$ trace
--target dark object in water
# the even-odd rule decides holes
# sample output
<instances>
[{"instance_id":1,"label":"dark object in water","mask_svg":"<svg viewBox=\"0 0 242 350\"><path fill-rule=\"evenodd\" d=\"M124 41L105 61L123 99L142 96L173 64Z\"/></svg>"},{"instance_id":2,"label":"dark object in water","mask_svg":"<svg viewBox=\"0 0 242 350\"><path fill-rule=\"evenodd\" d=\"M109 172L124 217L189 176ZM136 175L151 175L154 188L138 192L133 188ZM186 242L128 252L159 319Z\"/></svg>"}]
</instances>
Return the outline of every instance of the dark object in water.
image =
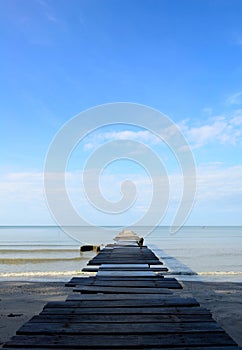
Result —
<instances>
[{"instance_id":1,"label":"dark object in water","mask_svg":"<svg viewBox=\"0 0 242 350\"><path fill-rule=\"evenodd\" d=\"M80 247L80 251L82 252L93 251L99 252L100 250L100 246L92 245L84 245Z\"/></svg>"},{"instance_id":2,"label":"dark object in water","mask_svg":"<svg viewBox=\"0 0 242 350\"><path fill-rule=\"evenodd\" d=\"M138 242L139 247L142 247L144 242L144 238L142 237L141 237Z\"/></svg>"}]
</instances>

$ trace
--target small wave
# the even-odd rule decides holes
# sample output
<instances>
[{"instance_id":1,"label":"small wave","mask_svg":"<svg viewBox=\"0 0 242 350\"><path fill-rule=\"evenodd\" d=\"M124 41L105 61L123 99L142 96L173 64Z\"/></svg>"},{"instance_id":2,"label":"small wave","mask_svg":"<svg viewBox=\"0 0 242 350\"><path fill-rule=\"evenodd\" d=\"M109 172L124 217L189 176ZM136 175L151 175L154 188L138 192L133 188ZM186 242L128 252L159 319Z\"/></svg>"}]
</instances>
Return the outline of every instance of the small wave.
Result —
<instances>
[{"instance_id":1,"label":"small wave","mask_svg":"<svg viewBox=\"0 0 242 350\"><path fill-rule=\"evenodd\" d=\"M29 263L36 264L40 263L44 263L48 262L48 263L60 261L75 261L86 260L85 258L79 257L74 257L68 258L62 257L64 258L0 258L0 264L16 265Z\"/></svg>"},{"instance_id":2,"label":"small wave","mask_svg":"<svg viewBox=\"0 0 242 350\"><path fill-rule=\"evenodd\" d=\"M63 252L61 253L70 252L76 252L80 251L80 247L68 248L56 248L52 247L44 248L32 248L32 246L31 245L27 250L25 245L23 249L21 244L16 249L16 244L13 248L9 248L9 244L5 249L3 245L2 244L0 251L0 253L14 253L29 252L27 253L39 252L43 253L44 252L50 253L57 252Z\"/></svg>"},{"instance_id":3,"label":"small wave","mask_svg":"<svg viewBox=\"0 0 242 350\"><path fill-rule=\"evenodd\" d=\"M209 275L207 276L212 275L228 276L231 275L242 275L242 271L206 271L202 272L184 271L172 271L172 270L167 273L168 274L181 276L182 275L190 276L199 275L204 276Z\"/></svg>"},{"instance_id":4,"label":"small wave","mask_svg":"<svg viewBox=\"0 0 242 350\"><path fill-rule=\"evenodd\" d=\"M220 276L225 275L242 275L242 271L215 271L211 272L209 271L207 272L199 272L196 274L201 275L222 275Z\"/></svg>"},{"instance_id":5,"label":"small wave","mask_svg":"<svg viewBox=\"0 0 242 350\"><path fill-rule=\"evenodd\" d=\"M90 272L72 271L47 271L43 272L39 271L37 272L20 272L4 273L0 273L0 278L23 277L49 277L47 276L54 277L67 276L80 275L78 276L82 275L86 276L92 274L96 274L91 272Z\"/></svg>"}]
</instances>

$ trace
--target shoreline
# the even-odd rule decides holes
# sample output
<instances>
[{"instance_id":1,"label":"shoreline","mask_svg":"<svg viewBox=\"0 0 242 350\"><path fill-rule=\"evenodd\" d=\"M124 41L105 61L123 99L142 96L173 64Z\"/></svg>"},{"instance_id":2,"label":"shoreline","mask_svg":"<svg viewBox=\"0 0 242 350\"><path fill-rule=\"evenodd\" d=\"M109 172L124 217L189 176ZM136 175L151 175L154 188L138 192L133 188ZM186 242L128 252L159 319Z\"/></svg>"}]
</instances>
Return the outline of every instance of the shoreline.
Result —
<instances>
[{"instance_id":1,"label":"shoreline","mask_svg":"<svg viewBox=\"0 0 242 350\"><path fill-rule=\"evenodd\" d=\"M28 321L31 317L40 313L47 302L52 301L64 301L68 295L72 292L71 288L65 287L65 282L55 282L51 281L46 282L20 281L0 281L0 304L1 308L0 319L0 346L12 337L22 324ZM242 302L242 283L230 282L211 282L189 281L180 281L185 289L174 292L186 296L192 296L197 299L201 306L205 307L212 312L213 317L238 344L242 347Z\"/></svg>"}]
</instances>

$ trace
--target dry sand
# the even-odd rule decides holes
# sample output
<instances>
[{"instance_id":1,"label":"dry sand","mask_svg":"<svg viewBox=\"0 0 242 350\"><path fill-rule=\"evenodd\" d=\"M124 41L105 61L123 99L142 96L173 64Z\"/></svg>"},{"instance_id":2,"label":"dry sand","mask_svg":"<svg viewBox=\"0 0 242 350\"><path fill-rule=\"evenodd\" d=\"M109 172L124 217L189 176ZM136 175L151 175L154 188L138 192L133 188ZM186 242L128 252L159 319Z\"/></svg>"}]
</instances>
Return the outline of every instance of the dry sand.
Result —
<instances>
[{"instance_id":1,"label":"dry sand","mask_svg":"<svg viewBox=\"0 0 242 350\"><path fill-rule=\"evenodd\" d=\"M67 295L71 293L71 289L64 287L64 283L56 282L0 282L0 343L6 342L10 337L14 335L17 329L34 315L40 313L44 305L49 301L65 300ZM238 344L242 346L242 283L183 282L185 288L181 293L185 295L192 295L200 302L201 306L204 306L210 310L217 321Z\"/></svg>"}]
</instances>

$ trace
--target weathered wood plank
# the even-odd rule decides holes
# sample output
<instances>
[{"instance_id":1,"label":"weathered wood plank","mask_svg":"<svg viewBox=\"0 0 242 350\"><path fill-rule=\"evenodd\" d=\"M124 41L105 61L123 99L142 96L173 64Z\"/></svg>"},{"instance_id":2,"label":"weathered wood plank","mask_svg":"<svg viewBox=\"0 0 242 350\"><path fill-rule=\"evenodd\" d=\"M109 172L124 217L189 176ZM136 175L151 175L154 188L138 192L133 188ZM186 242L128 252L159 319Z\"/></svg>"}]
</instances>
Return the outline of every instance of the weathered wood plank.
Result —
<instances>
[{"instance_id":1,"label":"weathered wood plank","mask_svg":"<svg viewBox=\"0 0 242 350\"><path fill-rule=\"evenodd\" d=\"M140 259L133 259L131 260L124 257L123 259L110 258L108 257L104 259L96 259L90 260L87 264L88 266L93 265L101 265L108 261L113 264L118 264L126 262L129 263L133 263L136 261L138 262L136 263L141 263L145 261L147 264L152 265L161 265L162 263L158 260Z\"/></svg>"},{"instance_id":2,"label":"weathered wood plank","mask_svg":"<svg viewBox=\"0 0 242 350\"><path fill-rule=\"evenodd\" d=\"M97 277L92 280L79 281L82 285L86 284L86 285L91 282L92 284L97 285L113 285L120 286L125 284L126 285L130 285L130 286L138 284L140 285L147 286L153 286L158 287L162 285L169 284L177 284L179 283L176 279L172 278L167 278L161 277L163 278L149 279L136 279L129 278L131 279L120 278L118 277L114 279L105 278L99 277L101 278Z\"/></svg>"},{"instance_id":3,"label":"weathered wood plank","mask_svg":"<svg viewBox=\"0 0 242 350\"><path fill-rule=\"evenodd\" d=\"M87 286L118 287L131 287L129 288L135 287L160 288L165 287L163 288L168 288L172 287L181 288L180 282L176 281L171 281L164 279L153 281L146 281L140 280L142 281L130 280L104 280L94 279L96 280L86 281L78 281L81 283L77 283L78 287Z\"/></svg>"},{"instance_id":4,"label":"weathered wood plank","mask_svg":"<svg viewBox=\"0 0 242 350\"><path fill-rule=\"evenodd\" d=\"M98 276L92 276L84 279L86 280L84 281L90 281L94 280L103 281L132 281L135 279L133 278L134 277L124 276L109 276L111 277L102 276L96 277ZM164 277L166 281L178 281L173 277L165 277L161 275L157 274L156 275L149 277L150 276L146 277L145 276L137 277L135 278L136 281L147 281L147 282L151 281L155 281L164 280ZM72 277L70 281L68 282L81 282L82 284L83 278L83 277Z\"/></svg>"},{"instance_id":5,"label":"weathered wood plank","mask_svg":"<svg viewBox=\"0 0 242 350\"><path fill-rule=\"evenodd\" d=\"M168 270L168 268L164 267L158 267L158 265L156 269L155 267L150 267L149 270L155 272L167 272ZM86 267L82 268L82 271L85 272L97 272L99 269L99 267L91 266L90 267ZM108 270L116 270L115 268L111 268ZM130 269L124 268L124 270L132 270ZM140 270L146 270L144 269L137 269ZM102 266L101 264L100 266Z\"/></svg>"},{"instance_id":6,"label":"weathered wood plank","mask_svg":"<svg viewBox=\"0 0 242 350\"><path fill-rule=\"evenodd\" d=\"M178 298L180 297L162 295L160 299L152 299L154 298L148 299L138 300L140 299L134 300L114 300L110 301L102 300L104 301L95 300L89 301L91 300L86 300L74 302L48 302L44 308L59 307L67 307L67 308L71 307L75 308L92 307L94 308L99 307L113 307L111 308L120 307L144 307L142 308L149 307L154 307L161 306L159 307L178 306L200 306L196 299L192 298Z\"/></svg>"},{"instance_id":7,"label":"weathered wood plank","mask_svg":"<svg viewBox=\"0 0 242 350\"><path fill-rule=\"evenodd\" d=\"M158 315L172 315L176 316L183 315L211 315L207 309L196 307L139 307L133 307L135 308L129 307L115 307L117 308L110 307L102 308L104 307L95 308L89 307L91 308L61 307L57 308L44 308L40 315L101 315L153 315L151 316Z\"/></svg>"},{"instance_id":8,"label":"weathered wood plank","mask_svg":"<svg viewBox=\"0 0 242 350\"><path fill-rule=\"evenodd\" d=\"M165 279L163 280L149 281L132 279L130 280L114 280L114 281L107 279L106 280L102 279L94 279L96 280L84 281L73 282L69 282L69 284L71 283L77 285L78 287L85 286L100 286L121 287L143 287L156 288L160 287L169 288L169 286L180 286L179 282L175 281L169 281Z\"/></svg>"},{"instance_id":9,"label":"weathered wood plank","mask_svg":"<svg viewBox=\"0 0 242 350\"><path fill-rule=\"evenodd\" d=\"M80 271L87 272L97 272L99 269L99 267L94 266L92 267L91 265L90 267L86 267L82 268L82 270Z\"/></svg>"},{"instance_id":10,"label":"weathered wood plank","mask_svg":"<svg viewBox=\"0 0 242 350\"><path fill-rule=\"evenodd\" d=\"M133 347L133 349L138 350L145 350L143 349L152 350L160 350L158 349L167 350L217 350L242 350L242 348L237 346L229 346L231 345L225 346L220 346L222 345L216 346L208 346L196 347L198 346L192 347L180 347L178 348L173 346L168 348L166 347L161 346L153 348L155 347L151 346L153 347L148 346L144 347ZM35 346L29 346L31 347L23 346L28 349L43 350L54 350L52 349L59 350L63 350L63 348L64 347L55 347L57 346L52 347L52 348L48 346L48 347L45 346L40 348L37 344L35 348ZM123 347L120 345L120 346L117 347L116 345L115 350L127 350L127 346ZM103 349L103 347L89 347L88 350L92 350ZM23 347L11 347L13 346L7 348L13 348L16 350L23 350ZM80 349L79 347L75 347L75 349ZM114 348L107 347L109 348L107 349L114 349ZM65 347L64 349L70 349L69 347L67 348Z\"/></svg>"},{"instance_id":11,"label":"weathered wood plank","mask_svg":"<svg viewBox=\"0 0 242 350\"><path fill-rule=\"evenodd\" d=\"M112 268L119 269L134 268L137 269L142 268L140 269L145 268L149 268L149 265L147 264L104 264L100 266L100 269L108 269Z\"/></svg>"},{"instance_id":12,"label":"weathered wood plank","mask_svg":"<svg viewBox=\"0 0 242 350\"><path fill-rule=\"evenodd\" d=\"M195 347L178 347L180 348L169 347L169 348L161 346L157 347L150 347L150 346L145 348L145 349L150 350L156 350L160 349L165 350L212 350L242 350L242 348L237 346L215 346L209 347L211 346ZM21 347L11 347L12 350L20 350L18 349L25 350L30 350L28 349L33 348L36 350L44 350L42 349L49 350L54 350L52 349L59 350L65 350L68 348L64 347L38 347L40 346L36 347L35 346L27 347L19 346ZM88 350L93 350L100 349L99 347L88 347ZM138 350L144 350L144 347L133 347L133 349ZM117 347L108 346L107 348L110 350L114 350L118 348ZM117 349L122 350L127 350L127 346L125 347L120 347Z\"/></svg>"},{"instance_id":13,"label":"weathered wood plank","mask_svg":"<svg viewBox=\"0 0 242 350\"><path fill-rule=\"evenodd\" d=\"M119 264L126 261L133 264L134 260L128 260L125 258L121 259L123 260L118 260L114 258L113 259L109 258L106 259L99 260L90 260L87 264L88 266L97 265L102 265L104 263L108 261L112 262L114 265L115 263ZM155 264L160 265L160 261L146 260L146 261L150 266L150 264L155 265ZM138 263L144 261L143 259L138 261L136 262Z\"/></svg>"},{"instance_id":14,"label":"weathered wood plank","mask_svg":"<svg viewBox=\"0 0 242 350\"><path fill-rule=\"evenodd\" d=\"M73 293L68 296L66 300L67 302L71 301L94 300L103 300L101 301L108 300L110 301L115 300L121 300L123 299L128 300L132 300L143 299L141 300L150 299L161 299L161 294L133 294L122 294L118 293L112 294L113 293L105 294L90 294L92 293L87 294ZM172 294L172 292L164 289L166 295L167 294Z\"/></svg>"},{"instance_id":15,"label":"weathered wood plank","mask_svg":"<svg viewBox=\"0 0 242 350\"><path fill-rule=\"evenodd\" d=\"M97 273L97 277L107 276L108 277L112 276L116 277L119 276L123 276L138 277L140 276L145 277L150 277L155 276L155 273L152 271L117 271L99 270Z\"/></svg>"},{"instance_id":16,"label":"weathered wood plank","mask_svg":"<svg viewBox=\"0 0 242 350\"><path fill-rule=\"evenodd\" d=\"M180 314L175 315L163 314L145 314L145 317L142 317L141 314L65 314L64 318L58 314L41 314L37 316L32 317L31 322L44 323L49 322L58 323L62 323L64 319L66 323L112 323L140 323L142 322L147 323L151 322L154 323L158 323L165 322L163 323L172 322L174 323L179 322L214 322L210 313L206 314Z\"/></svg>"},{"instance_id":17,"label":"weathered wood plank","mask_svg":"<svg viewBox=\"0 0 242 350\"><path fill-rule=\"evenodd\" d=\"M74 292L89 293L124 293L128 294L133 293L138 294L158 294L156 293L165 294L170 294L169 291L166 291L166 288L173 289L179 289L182 287L178 284L170 284L166 283L168 284L164 284L164 287L155 287L157 288L150 287L144 288L146 287L125 287L117 286L119 287L99 286L94 285L92 286L80 286L76 288L73 289Z\"/></svg>"},{"instance_id":18,"label":"weathered wood plank","mask_svg":"<svg viewBox=\"0 0 242 350\"><path fill-rule=\"evenodd\" d=\"M129 277L123 277L117 276L119 277L109 277L111 278L105 277L99 277L97 278L99 285L102 281L104 283L107 281L112 281L112 283L115 283L117 281L125 281L128 283L129 281L133 282L134 280L133 278ZM88 285L93 284L95 283L91 283L83 282L80 277L80 279L76 278L74 278L65 284L65 286L70 287L72 287L82 285ZM165 278L162 276L153 277L155 278L151 278L147 277L147 279L143 277L141 278L137 277L136 279L135 277L135 281L140 282L145 282L143 283L149 282L147 283L154 282L154 283L157 282L161 281ZM175 279L171 278L166 278L165 280L168 282L173 282L177 281ZM95 280L90 280L90 282L94 281ZM177 283L179 283L180 282L175 282Z\"/></svg>"},{"instance_id":19,"label":"weathered wood plank","mask_svg":"<svg viewBox=\"0 0 242 350\"><path fill-rule=\"evenodd\" d=\"M216 322L196 322L176 323L172 322L168 323L151 323L114 323L110 328L110 324L102 323L76 323L74 324L69 322L55 323L33 323L29 322L23 325L17 332L17 334L22 335L32 334L39 335L51 335L64 334L83 335L91 334L95 335L100 334L139 334L143 335L154 334L169 334L198 333L204 333L225 332L222 328L218 326Z\"/></svg>"},{"instance_id":20,"label":"weathered wood plank","mask_svg":"<svg viewBox=\"0 0 242 350\"><path fill-rule=\"evenodd\" d=\"M217 345L221 346L230 345L236 345L234 341L224 332L219 332L215 333L198 333L176 334L126 335L87 335L77 336L71 335L37 335L39 336L24 335L14 336L7 344L8 346L17 347L15 346L38 347L64 347L72 349L78 348L83 349L87 349L92 347L108 349L109 347L114 348L124 348L141 347L146 348L150 346L159 347L159 346L164 347L209 346Z\"/></svg>"}]
</instances>

